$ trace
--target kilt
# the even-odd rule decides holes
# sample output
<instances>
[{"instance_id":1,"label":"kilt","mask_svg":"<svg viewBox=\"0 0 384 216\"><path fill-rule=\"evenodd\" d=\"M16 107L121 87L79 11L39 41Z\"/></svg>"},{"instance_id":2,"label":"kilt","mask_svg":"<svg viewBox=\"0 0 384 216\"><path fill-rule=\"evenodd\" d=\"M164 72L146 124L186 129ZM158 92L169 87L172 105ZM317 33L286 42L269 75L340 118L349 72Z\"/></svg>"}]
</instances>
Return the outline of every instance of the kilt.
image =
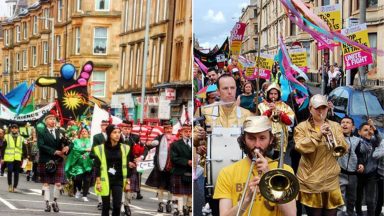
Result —
<instances>
[{"instance_id":1,"label":"kilt","mask_svg":"<svg viewBox=\"0 0 384 216\"><path fill-rule=\"evenodd\" d=\"M131 189L130 187L131 192L139 192L140 190L140 173L138 173L136 169L131 169L130 172L131 170L131 175L129 179L130 179L130 185Z\"/></svg>"},{"instance_id":2,"label":"kilt","mask_svg":"<svg viewBox=\"0 0 384 216\"><path fill-rule=\"evenodd\" d=\"M57 163L57 168L56 173L52 174L47 174L45 168L45 163L39 163L38 166L38 172L40 176L40 182L42 183L46 183L53 184L58 183L65 184L66 182L66 180L64 172L64 163L65 162L61 161Z\"/></svg>"},{"instance_id":3,"label":"kilt","mask_svg":"<svg viewBox=\"0 0 384 216\"><path fill-rule=\"evenodd\" d=\"M147 179L145 183L147 185L151 187L161 188L165 190L169 190L170 180L170 173L166 171L161 171L154 167Z\"/></svg>"},{"instance_id":4,"label":"kilt","mask_svg":"<svg viewBox=\"0 0 384 216\"><path fill-rule=\"evenodd\" d=\"M186 183L182 181L182 176L180 175L172 175L171 178L171 186L170 191L172 194L176 194L191 195L192 193L192 183Z\"/></svg>"}]
</instances>

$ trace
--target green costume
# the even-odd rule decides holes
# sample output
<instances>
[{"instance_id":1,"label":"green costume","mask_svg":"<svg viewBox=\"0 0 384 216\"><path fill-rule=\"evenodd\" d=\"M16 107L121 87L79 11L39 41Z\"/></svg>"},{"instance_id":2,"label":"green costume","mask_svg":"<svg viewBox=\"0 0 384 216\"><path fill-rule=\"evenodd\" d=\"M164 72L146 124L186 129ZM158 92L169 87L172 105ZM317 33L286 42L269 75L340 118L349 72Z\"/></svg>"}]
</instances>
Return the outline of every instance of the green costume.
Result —
<instances>
[{"instance_id":1,"label":"green costume","mask_svg":"<svg viewBox=\"0 0 384 216\"><path fill-rule=\"evenodd\" d=\"M93 161L90 157L90 152L85 151L88 149L92 147L91 143L89 138L82 138L80 139L75 139L73 143L73 147L70 152L66 161L64 170L67 177L70 178L84 173L92 170L93 165Z\"/></svg>"}]
</instances>

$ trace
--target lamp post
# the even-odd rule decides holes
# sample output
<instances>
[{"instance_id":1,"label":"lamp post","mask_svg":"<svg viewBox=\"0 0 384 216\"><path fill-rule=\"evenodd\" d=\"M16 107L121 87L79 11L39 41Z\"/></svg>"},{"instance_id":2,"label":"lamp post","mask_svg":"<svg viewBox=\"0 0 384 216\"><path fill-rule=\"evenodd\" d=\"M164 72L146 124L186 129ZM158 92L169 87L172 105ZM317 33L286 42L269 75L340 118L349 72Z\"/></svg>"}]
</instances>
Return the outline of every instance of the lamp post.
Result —
<instances>
[{"instance_id":1,"label":"lamp post","mask_svg":"<svg viewBox=\"0 0 384 216\"><path fill-rule=\"evenodd\" d=\"M50 68L50 72L49 76L52 77L54 76L54 71L53 73L54 65L54 18L42 17L38 17L38 19L46 20L50 22L51 24L51 57ZM50 98L50 102L54 102L54 90L55 89L51 88Z\"/></svg>"}]
</instances>

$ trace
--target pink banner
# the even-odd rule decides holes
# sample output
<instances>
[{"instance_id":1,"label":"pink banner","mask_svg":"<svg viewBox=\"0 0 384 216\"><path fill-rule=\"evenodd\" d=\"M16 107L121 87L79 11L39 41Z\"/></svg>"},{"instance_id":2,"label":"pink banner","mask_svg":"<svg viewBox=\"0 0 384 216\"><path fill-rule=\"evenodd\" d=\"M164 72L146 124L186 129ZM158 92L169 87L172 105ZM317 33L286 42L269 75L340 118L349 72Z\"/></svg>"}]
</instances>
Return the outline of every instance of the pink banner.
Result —
<instances>
[{"instance_id":1,"label":"pink banner","mask_svg":"<svg viewBox=\"0 0 384 216\"><path fill-rule=\"evenodd\" d=\"M261 68L259 69L259 73L257 72L257 68L255 68L254 76L256 80L258 78L258 74L259 75L261 79L269 80L271 75L271 70L269 70Z\"/></svg>"},{"instance_id":2,"label":"pink banner","mask_svg":"<svg viewBox=\"0 0 384 216\"><path fill-rule=\"evenodd\" d=\"M231 32L231 43L230 50L232 55L240 55L241 48L242 42L243 39L246 26L246 23L237 22Z\"/></svg>"},{"instance_id":3,"label":"pink banner","mask_svg":"<svg viewBox=\"0 0 384 216\"><path fill-rule=\"evenodd\" d=\"M347 70L367 65L373 63L372 53L364 51L361 50L356 52L348 54L347 53L344 57L344 60L346 68L346 70Z\"/></svg>"}]
</instances>

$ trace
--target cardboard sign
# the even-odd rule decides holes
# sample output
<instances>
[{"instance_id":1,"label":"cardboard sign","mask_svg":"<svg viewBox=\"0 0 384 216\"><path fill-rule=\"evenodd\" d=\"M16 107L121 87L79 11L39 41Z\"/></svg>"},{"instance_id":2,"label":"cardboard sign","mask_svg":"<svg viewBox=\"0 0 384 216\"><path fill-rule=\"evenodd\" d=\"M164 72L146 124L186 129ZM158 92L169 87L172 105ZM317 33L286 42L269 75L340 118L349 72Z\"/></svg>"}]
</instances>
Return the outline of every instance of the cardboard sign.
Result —
<instances>
[{"instance_id":1,"label":"cardboard sign","mask_svg":"<svg viewBox=\"0 0 384 216\"><path fill-rule=\"evenodd\" d=\"M231 32L231 42L230 51L232 55L240 55L242 43L243 38L246 26L246 23L237 22Z\"/></svg>"},{"instance_id":2,"label":"cardboard sign","mask_svg":"<svg viewBox=\"0 0 384 216\"><path fill-rule=\"evenodd\" d=\"M253 76L247 77L249 80L254 79L260 78L263 79L269 79L270 77L271 71L273 66L274 60L273 61L274 56L270 54L266 53L260 53L260 57L256 56L255 61L255 67L253 67L254 71L253 72Z\"/></svg>"},{"instance_id":3,"label":"cardboard sign","mask_svg":"<svg viewBox=\"0 0 384 216\"><path fill-rule=\"evenodd\" d=\"M347 44L342 44L342 48L343 54L344 64L347 70L367 65L373 63L373 60L372 55L370 52L364 51L357 47L352 46ZM352 40L368 47L370 47L368 36L368 32L367 29L366 24L359 24L361 25L357 25L350 28L344 29L341 32L342 34L347 36Z\"/></svg>"},{"instance_id":4,"label":"cardboard sign","mask_svg":"<svg viewBox=\"0 0 384 216\"><path fill-rule=\"evenodd\" d=\"M305 48L300 48L298 49L290 49L289 52L290 57L293 64L297 66L302 70L305 72L307 72L308 68L307 61L307 53Z\"/></svg>"},{"instance_id":5,"label":"cardboard sign","mask_svg":"<svg viewBox=\"0 0 384 216\"><path fill-rule=\"evenodd\" d=\"M153 160L149 161L142 161L137 163L137 167L136 168L138 172L144 172L142 171L152 169L154 168L154 164Z\"/></svg>"},{"instance_id":6,"label":"cardboard sign","mask_svg":"<svg viewBox=\"0 0 384 216\"><path fill-rule=\"evenodd\" d=\"M317 15L328 25L330 29L336 31L340 31L342 27L341 12L341 8L340 4L335 4L337 5L332 5L322 6L315 9ZM339 43L336 43L329 39L324 37L321 37L332 47L339 46ZM326 45L320 42L318 43L317 44L317 48L320 50L328 47Z\"/></svg>"}]
</instances>

